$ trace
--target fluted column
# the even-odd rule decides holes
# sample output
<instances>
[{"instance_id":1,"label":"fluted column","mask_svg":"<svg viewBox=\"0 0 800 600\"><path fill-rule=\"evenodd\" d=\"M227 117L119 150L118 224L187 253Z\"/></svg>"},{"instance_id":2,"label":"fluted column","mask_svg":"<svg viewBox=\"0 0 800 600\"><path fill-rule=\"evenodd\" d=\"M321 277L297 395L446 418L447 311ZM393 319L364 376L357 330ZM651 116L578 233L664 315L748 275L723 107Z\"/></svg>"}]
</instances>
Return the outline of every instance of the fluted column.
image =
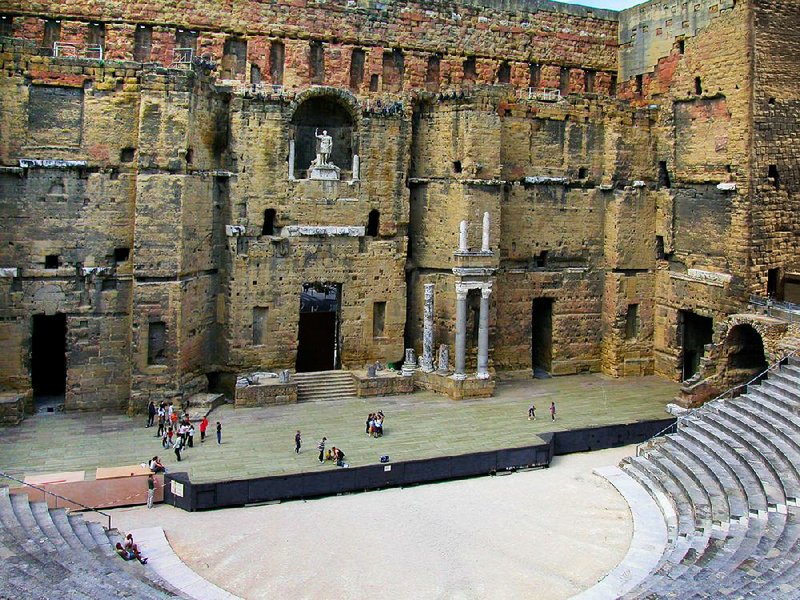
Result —
<instances>
[{"instance_id":1,"label":"fluted column","mask_svg":"<svg viewBox=\"0 0 800 600\"><path fill-rule=\"evenodd\" d=\"M424 286L424 311L423 334L423 354L421 358L421 367L424 372L433 372L433 331L434 309L434 293L435 283L426 283Z\"/></svg>"},{"instance_id":2,"label":"fluted column","mask_svg":"<svg viewBox=\"0 0 800 600\"><path fill-rule=\"evenodd\" d=\"M478 338L477 375L477 379L488 379L490 375L488 369L489 330L489 299L491 292L491 284L481 287L481 295Z\"/></svg>"},{"instance_id":3,"label":"fluted column","mask_svg":"<svg viewBox=\"0 0 800 600\"><path fill-rule=\"evenodd\" d=\"M462 380L466 379L465 367L466 359L466 336L467 314L467 300L468 288L462 284L456 283L456 332L455 339L456 343L455 354L455 371L453 378L457 380Z\"/></svg>"}]
</instances>

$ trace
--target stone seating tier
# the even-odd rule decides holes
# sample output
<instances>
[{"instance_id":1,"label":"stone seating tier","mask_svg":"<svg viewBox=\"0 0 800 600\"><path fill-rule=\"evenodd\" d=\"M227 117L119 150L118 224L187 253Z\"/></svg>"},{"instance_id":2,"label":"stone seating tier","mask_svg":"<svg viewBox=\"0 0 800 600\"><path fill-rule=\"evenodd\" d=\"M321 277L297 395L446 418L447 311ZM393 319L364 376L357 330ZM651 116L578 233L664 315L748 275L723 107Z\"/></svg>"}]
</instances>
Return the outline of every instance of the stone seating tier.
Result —
<instances>
[{"instance_id":1,"label":"stone seating tier","mask_svg":"<svg viewBox=\"0 0 800 600\"><path fill-rule=\"evenodd\" d=\"M648 574L619 588L619 597L631 599L673 598L800 598L800 508L796 505L800 487L800 361L794 358L782 366L738 398L711 403L680 419L678 431L644 444L642 455L623 460L619 468L644 489L663 517L668 535L657 565ZM581 597L592 598L590 589Z\"/></svg>"},{"instance_id":2,"label":"stone seating tier","mask_svg":"<svg viewBox=\"0 0 800 600\"><path fill-rule=\"evenodd\" d=\"M0 587L0 597L44 599L55 598L81 598L102 600L119 597L141 600L170 598L176 595L168 585L136 561L126 562L116 555L113 545L123 537L115 530L107 531L101 524L84 521L82 514L68 514L62 509L48 509L44 502L30 502L25 494L10 495L7 488L0 488Z\"/></svg>"}]
</instances>

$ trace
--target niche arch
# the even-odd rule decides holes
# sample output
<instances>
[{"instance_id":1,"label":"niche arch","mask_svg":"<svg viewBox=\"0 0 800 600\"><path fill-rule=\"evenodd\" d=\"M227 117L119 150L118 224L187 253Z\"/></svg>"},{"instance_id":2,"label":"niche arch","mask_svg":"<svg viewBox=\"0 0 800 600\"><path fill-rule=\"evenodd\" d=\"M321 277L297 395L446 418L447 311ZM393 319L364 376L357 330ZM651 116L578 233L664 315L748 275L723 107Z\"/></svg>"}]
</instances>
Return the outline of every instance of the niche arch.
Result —
<instances>
[{"instance_id":1,"label":"niche arch","mask_svg":"<svg viewBox=\"0 0 800 600\"><path fill-rule=\"evenodd\" d=\"M321 135L324 130L332 137L333 145L329 161L348 175L352 175L353 155L358 153L358 132L359 116L358 103L354 96L345 91L334 88L319 87L309 90L298 97L291 107L290 136L294 143L294 168L295 178L306 179L312 162L316 158L318 145L315 133L317 129Z\"/></svg>"}]
</instances>

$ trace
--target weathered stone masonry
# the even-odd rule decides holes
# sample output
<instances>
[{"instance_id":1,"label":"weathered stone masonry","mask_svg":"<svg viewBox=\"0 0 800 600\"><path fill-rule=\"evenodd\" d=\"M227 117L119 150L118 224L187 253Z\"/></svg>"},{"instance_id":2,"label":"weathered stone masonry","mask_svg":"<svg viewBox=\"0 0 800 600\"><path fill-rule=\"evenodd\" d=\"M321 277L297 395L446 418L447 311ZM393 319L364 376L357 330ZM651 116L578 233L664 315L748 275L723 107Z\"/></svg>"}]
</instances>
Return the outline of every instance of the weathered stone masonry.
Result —
<instances>
[{"instance_id":1,"label":"weathered stone masonry","mask_svg":"<svg viewBox=\"0 0 800 600\"><path fill-rule=\"evenodd\" d=\"M750 294L800 299L796 125L799 109L793 42L800 19L789 1L650 2L620 13L547 2L374 3L354 2L197 4L175 13L156 0L114 4L5 2L0 10L0 273L0 391L45 394L61 374L46 370L54 344L64 346L63 390L67 409L142 409L150 399L184 398L237 371L296 368L304 337L299 295L309 285L336 292L334 367L361 369L367 362L401 361L406 346L423 356L425 289L433 290L432 345L448 344L455 359L458 305L462 309L466 376L487 373L479 351L488 330L488 370L540 368L558 374L600 370L618 376L657 373L679 380L697 369L704 343L722 341L724 319L745 309ZM316 129L330 130L339 180L310 179ZM460 223L466 222L466 248L460 248Z\"/></svg>"}]
</instances>

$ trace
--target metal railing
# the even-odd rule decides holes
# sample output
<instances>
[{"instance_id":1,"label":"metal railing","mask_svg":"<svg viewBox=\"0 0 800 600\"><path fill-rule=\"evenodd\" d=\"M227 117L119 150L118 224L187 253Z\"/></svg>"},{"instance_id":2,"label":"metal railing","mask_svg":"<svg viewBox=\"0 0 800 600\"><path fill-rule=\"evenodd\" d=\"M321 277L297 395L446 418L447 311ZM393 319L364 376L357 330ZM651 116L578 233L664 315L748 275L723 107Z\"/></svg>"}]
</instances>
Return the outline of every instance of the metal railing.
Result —
<instances>
[{"instance_id":1,"label":"metal railing","mask_svg":"<svg viewBox=\"0 0 800 600\"><path fill-rule=\"evenodd\" d=\"M170 68L191 68L194 56L194 50L191 48L175 48L173 51L173 59L170 65Z\"/></svg>"},{"instance_id":2,"label":"metal railing","mask_svg":"<svg viewBox=\"0 0 800 600\"><path fill-rule=\"evenodd\" d=\"M788 302L776 301L769 297L762 297L752 295L749 300L749 305L751 308L762 309L769 316L785 320L791 323L800 322L800 305Z\"/></svg>"},{"instance_id":3,"label":"metal railing","mask_svg":"<svg viewBox=\"0 0 800 600\"><path fill-rule=\"evenodd\" d=\"M521 99L534 100L538 100L548 102L558 102L562 98L560 90L556 88L540 88L528 87L528 88L517 89L517 97Z\"/></svg>"},{"instance_id":4,"label":"metal railing","mask_svg":"<svg viewBox=\"0 0 800 600\"><path fill-rule=\"evenodd\" d=\"M737 390L744 388L762 379L765 375L779 367L790 358L797 355L797 351L789 351L781 358L770 365L765 369L746 382L735 385L704 404L693 409L689 409L684 413L676 417L676 421L670 425L636 446L636 457L641 456L642 450L645 446L649 444L655 439L671 433L677 432L681 421L686 418L690 417L693 413L699 409L708 407L712 408L715 403L726 400L730 394Z\"/></svg>"},{"instance_id":5,"label":"metal railing","mask_svg":"<svg viewBox=\"0 0 800 600\"><path fill-rule=\"evenodd\" d=\"M54 42L52 50L52 56L58 58L81 58L81 57L103 61L104 53L102 45L92 45L84 47L72 43L60 42Z\"/></svg>"},{"instance_id":6,"label":"metal railing","mask_svg":"<svg viewBox=\"0 0 800 600\"><path fill-rule=\"evenodd\" d=\"M9 475L4 472L0 471L0 477L6 478L26 486L42 492L55 498L55 504L54 508L58 508L58 498L68 503L82 507L83 509L95 512L104 516L108 519L108 529L112 529L112 518L110 514L65 497L35 485L26 482Z\"/></svg>"}]
</instances>

